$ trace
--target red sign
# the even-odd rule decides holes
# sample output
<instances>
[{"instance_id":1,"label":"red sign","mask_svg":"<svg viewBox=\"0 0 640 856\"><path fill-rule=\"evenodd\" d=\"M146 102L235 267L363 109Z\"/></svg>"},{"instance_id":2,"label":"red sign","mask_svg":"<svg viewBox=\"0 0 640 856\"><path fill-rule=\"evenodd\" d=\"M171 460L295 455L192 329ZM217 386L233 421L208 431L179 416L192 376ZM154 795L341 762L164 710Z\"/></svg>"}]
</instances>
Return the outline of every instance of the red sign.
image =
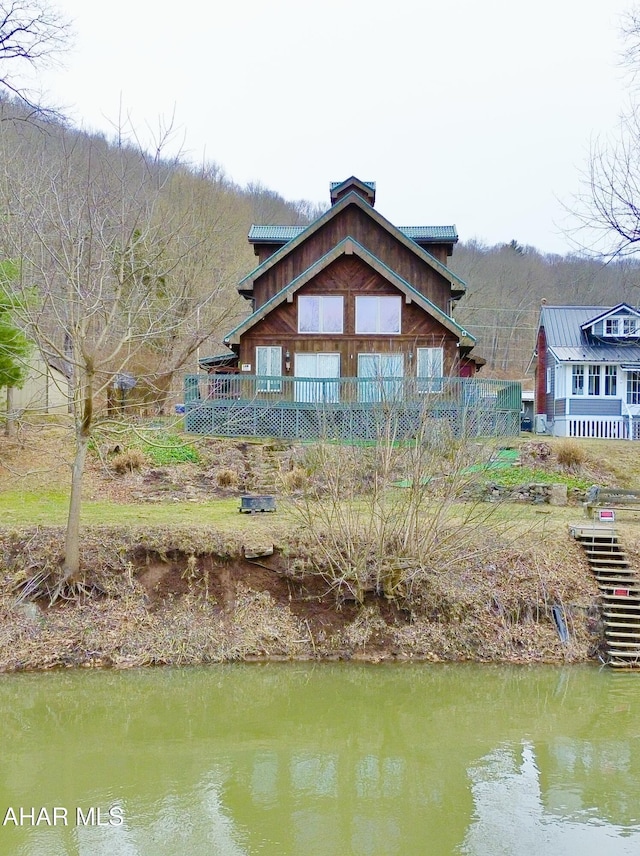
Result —
<instances>
[{"instance_id":1,"label":"red sign","mask_svg":"<svg viewBox=\"0 0 640 856\"><path fill-rule=\"evenodd\" d=\"M630 594L630 590L627 588L616 588L612 591L614 596L624 597L628 597Z\"/></svg>"}]
</instances>

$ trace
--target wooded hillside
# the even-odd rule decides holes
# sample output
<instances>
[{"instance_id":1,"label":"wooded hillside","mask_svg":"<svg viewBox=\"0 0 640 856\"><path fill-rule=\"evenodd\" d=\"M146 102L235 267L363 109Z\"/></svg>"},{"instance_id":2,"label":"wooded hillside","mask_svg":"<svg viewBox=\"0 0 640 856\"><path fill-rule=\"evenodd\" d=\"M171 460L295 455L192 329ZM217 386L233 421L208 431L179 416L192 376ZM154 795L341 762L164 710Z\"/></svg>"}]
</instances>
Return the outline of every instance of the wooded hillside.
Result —
<instances>
[{"instance_id":1,"label":"wooded hillside","mask_svg":"<svg viewBox=\"0 0 640 856\"><path fill-rule=\"evenodd\" d=\"M322 209L306 200L290 201L259 184L239 186L215 163L195 166L176 157L167 160L161 157L152 161L157 183L163 183L161 212L197 211L198 223L191 228L203 249L191 271L177 269L159 274L148 269L149 261L136 257L135 264L146 265L145 276L185 278L181 287L183 320L169 335L154 343L130 365L130 370L143 375L152 368L156 377L164 373L167 388L179 389L183 372L196 369L196 355L205 356L221 351L223 335L248 313L249 305L236 294L237 281L255 266L256 259L246 239L250 223L306 224L316 217ZM542 254L532 247L523 247L515 241L491 247L473 241L456 245L449 266L468 283L468 292L455 308L455 317L477 337L476 353L487 359L484 375L524 378L532 356L539 303L611 305L624 299L635 305L639 303L640 267L630 258L606 265L593 259ZM139 183L141 164L132 129L116 129L112 138L80 131L56 119L33 118L11 100L0 101L0 149L4 185L31 192L35 199L42 194L42 166L46 163L48 180L53 183L71 168L90 176L89 161L98 162L126 182ZM215 301L202 300L207 293L216 293ZM198 302L201 307L196 314L188 310ZM3 255L10 256L9 247L3 247Z\"/></svg>"}]
</instances>

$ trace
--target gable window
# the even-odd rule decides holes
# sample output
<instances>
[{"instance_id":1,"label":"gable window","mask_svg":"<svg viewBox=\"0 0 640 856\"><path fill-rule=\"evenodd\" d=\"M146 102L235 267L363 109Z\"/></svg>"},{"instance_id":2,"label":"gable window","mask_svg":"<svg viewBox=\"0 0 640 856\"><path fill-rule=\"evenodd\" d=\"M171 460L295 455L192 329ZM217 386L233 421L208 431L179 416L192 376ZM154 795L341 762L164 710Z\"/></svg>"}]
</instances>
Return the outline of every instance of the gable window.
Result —
<instances>
[{"instance_id":1,"label":"gable window","mask_svg":"<svg viewBox=\"0 0 640 856\"><path fill-rule=\"evenodd\" d=\"M584 365L572 365L572 395L580 395L584 394Z\"/></svg>"},{"instance_id":2,"label":"gable window","mask_svg":"<svg viewBox=\"0 0 640 856\"><path fill-rule=\"evenodd\" d=\"M299 296L298 301L298 333L343 333L343 305L344 301L342 296Z\"/></svg>"},{"instance_id":3,"label":"gable window","mask_svg":"<svg viewBox=\"0 0 640 856\"><path fill-rule=\"evenodd\" d=\"M592 396L596 396L600 395L601 366L597 365L588 365L588 395Z\"/></svg>"},{"instance_id":4,"label":"gable window","mask_svg":"<svg viewBox=\"0 0 640 856\"><path fill-rule=\"evenodd\" d=\"M604 336L621 337L636 337L640 336L640 319L636 316L625 315L623 316L613 316L604 320L603 332Z\"/></svg>"},{"instance_id":5,"label":"gable window","mask_svg":"<svg viewBox=\"0 0 640 856\"><path fill-rule=\"evenodd\" d=\"M401 330L401 298L397 296L356 296L356 333L362 334L373 333L400 334Z\"/></svg>"},{"instance_id":6,"label":"gable window","mask_svg":"<svg viewBox=\"0 0 640 856\"><path fill-rule=\"evenodd\" d=\"M416 371L418 382L417 386L419 392L423 393L432 392L440 392L442 389L443 365L443 347L435 348L417 348Z\"/></svg>"},{"instance_id":7,"label":"gable window","mask_svg":"<svg viewBox=\"0 0 640 856\"><path fill-rule=\"evenodd\" d=\"M636 371L631 371L627 373L627 403L636 405L640 403L640 372Z\"/></svg>"},{"instance_id":8,"label":"gable window","mask_svg":"<svg viewBox=\"0 0 640 856\"><path fill-rule=\"evenodd\" d=\"M280 379L282 372L282 349L280 346L274 347L258 346L256 349L256 375L265 377L259 377L256 388L258 392L280 392L282 388L282 383Z\"/></svg>"},{"instance_id":9,"label":"gable window","mask_svg":"<svg viewBox=\"0 0 640 856\"><path fill-rule=\"evenodd\" d=\"M617 366L611 365L604 366L604 392L605 396L616 396L617 392Z\"/></svg>"}]
</instances>

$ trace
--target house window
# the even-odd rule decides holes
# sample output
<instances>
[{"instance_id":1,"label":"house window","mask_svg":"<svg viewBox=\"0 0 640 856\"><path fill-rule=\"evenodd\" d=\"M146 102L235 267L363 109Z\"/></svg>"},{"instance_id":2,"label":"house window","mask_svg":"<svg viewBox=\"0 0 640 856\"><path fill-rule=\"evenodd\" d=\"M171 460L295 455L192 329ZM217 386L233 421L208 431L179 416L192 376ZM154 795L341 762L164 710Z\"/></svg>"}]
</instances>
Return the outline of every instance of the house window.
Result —
<instances>
[{"instance_id":1,"label":"house window","mask_svg":"<svg viewBox=\"0 0 640 856\"><path fill-rule=\"evenodd\" d=\"M574 365L572 368L572 395L580 395L584 394L584 365Z\"/></svg>"},{"instance_id":2,"label":"house window","mask_svg":"<svg viewBox=\"0 0 640 856\"><path fill-rule=\"evenodd\" d=\"M338 381L326 381L325 378L340 378L340 353L333 353L296 353L294 371L296 378L305 378L305 380L296 380L294 387L294 400L301 402L339 402L340 387Z\"/></svg>"},{"instance_id":3,"label":"house window","mask_svg":"<svg viewBox=\"0 0 640 856\"><path fill-rule=\"evenodd\" d=\"M404 359L402 354L390 354L364 353L358 355L358 379L358 397L358 401L378 401L393 398L401 399L403 390Z\"/></svg>"},{"instance_id":4,"label":"house window","mask_svg":"<svg viewBox=\"0 0 640 856\"><path fill-rule=\"evenodd\" d=\"M636 371L627 372L627 403L636 405L640 403L640 372Z\"/></svg>"},{"instance_id":5,"label":"house window","mask_svg":"<svg viewBox=\"0 0 640 856\"><path fill-rule=\"evenodd\" d=\"M626 337L636 337L640 335L640 321L637 316L619 316L605 319L603 332L605 336Z\"/></svg>"},{"instance_id":6,"label":"house window","mask_svg":"<svg viewBox=\"0 0 640 856\"><path fill-rule=\"evenodd\" d=\"M605 396L616 396L617 392L617 366L607 365L604 369L604 392Z\"/></svg>"},{"instance_id":7,"label":"house window","mask_svg":"<svg viewBox=\"0 0 640 856\"><path fill-rule=\"evenodd\" d=\"M356 301L356 333L362 334L373 333L400 334L401 330L401 298L397 296L357 296Z\"/></svg>"},{"instance_id":8,"label":"house window","mask_svg":"<svg viewBox=\"0 0 640 856\"><path fill-rule=\"evenodd\" d=\"M600 389L601 367L598 365L588 365L588 395L593 396L600 396Z\"/></svg>"},{"instance_id":9,"label":"house window","mask_svg":"<svg viewBox=\"0 0 640 856\"><path fill-rule=\"evenodd\" d=\"M546 392L547 394L551 393L552 383L552 370L549 366L546 370Z\"/></svg>"},{"instance_id":10,"label":"house window","mask_svg":"<svg viewBox=\"0 0 640 856\"><path fill-rule=\"evenodd\" d=\"M343 296L299 296L298 301L298 333L343 333Z\"/></svg>"},{"instance_id":11,"label":"house window","mask_svg":"<svg viewBox=\"0 0 640 856\"><path fill-rule=\"evenodd\" d=\"M417 348L416 371L418 382L418 391L422 393L435 392L440 392L442 389L443 365L443 347L435 348Z\"/></svg>"},{"instance_id":12,"label":"house window","mask_svg":"<svg viewBox=\"0 0 640 856\"><path fill-rule=\"evenodd\" d=\"M282 372L282 349L280 346L274 347L258 346L256 349L256 375L267 377L257 379L257 392L280 392L282 388L282 383L280 379Z\"/></svg>"}]
</instances>

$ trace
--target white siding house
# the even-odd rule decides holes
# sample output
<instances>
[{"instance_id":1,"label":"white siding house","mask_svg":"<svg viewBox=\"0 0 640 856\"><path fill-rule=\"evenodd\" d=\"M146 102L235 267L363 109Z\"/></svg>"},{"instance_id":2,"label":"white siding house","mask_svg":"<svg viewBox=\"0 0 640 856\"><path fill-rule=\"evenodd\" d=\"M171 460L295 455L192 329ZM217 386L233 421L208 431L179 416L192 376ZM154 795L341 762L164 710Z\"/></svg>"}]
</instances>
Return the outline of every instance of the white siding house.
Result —
<instances>
[{"instance_id":1,"label":"white siding house","mask_svg":"<svg viewBox=\"0 0 640 856\"><path fill-rule=\"evenodd\" d=\"M537 341L535 428L540 432L544 430L557 436L584 437L611 439L640 439L640 312L625 302L613 307L542 306Z\"/></svg>"}]
</instances>

